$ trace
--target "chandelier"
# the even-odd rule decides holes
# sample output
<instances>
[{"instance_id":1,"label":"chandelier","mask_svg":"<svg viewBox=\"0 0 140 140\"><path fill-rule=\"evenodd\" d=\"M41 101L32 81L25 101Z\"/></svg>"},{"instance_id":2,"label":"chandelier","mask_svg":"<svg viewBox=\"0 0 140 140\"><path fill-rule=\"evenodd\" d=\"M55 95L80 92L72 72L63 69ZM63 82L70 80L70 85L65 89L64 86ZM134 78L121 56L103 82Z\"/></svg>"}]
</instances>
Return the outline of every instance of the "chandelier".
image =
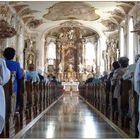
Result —
<instances>
[{"instance_id":1,"label":"chandelier","mask_svg":"<svg viewBox=\"0 0 140 140\"><path fill-rule=\"evenodd\" d=\"M16 32L15 28L10 25L9 24L6 19L8 19L8 15L7 17L9 11L9 7L5 5L1 5L3 6L0 6L0 38L9 38L14 36L15 34L16 36Z\"/></svg>"}]
</instances>

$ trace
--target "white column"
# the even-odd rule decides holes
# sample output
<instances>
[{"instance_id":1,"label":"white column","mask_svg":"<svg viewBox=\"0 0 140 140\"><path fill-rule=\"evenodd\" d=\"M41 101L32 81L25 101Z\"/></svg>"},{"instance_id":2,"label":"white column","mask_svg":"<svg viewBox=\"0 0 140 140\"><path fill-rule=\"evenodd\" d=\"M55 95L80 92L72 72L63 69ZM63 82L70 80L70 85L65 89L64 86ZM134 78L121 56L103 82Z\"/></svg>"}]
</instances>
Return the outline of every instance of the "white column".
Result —
<instances>
[{"instance_id":1,"label":"white column","mask_svg":"<svg viewBox=\"0 0 140 140\"><path fill-rule=\"evenodd\" d=\"M100 39L98 39L97 50L97 66L100 66L100 46L101 48L100 43Z\"/></svg>"},{"instance_id":2,"label":"white column","mask_svg":"<svg viewBox=\"0 0 140 140\"><path fill-rule=\"evenodd\" d=\"M132 32L130 31L133 31L133 20L131 16L128 21L128 36L127 40L128 44L128 52L127 50L129 60L129 64L133 64L134 62L134 49L133 45L134 47L133 40L134 36Z\"/></svg>"},{"instance_id":3,"label":"white column","mask_svg":"<svg viewBox=\"0 0 140 140\"><path fill-rule=\"evenodd\" d=\"M17 48L17 52L18 60L20 64L21 68L23 68L23 62L24 58L23 54L24 46L24 32L22 28L21 31L18 35L18 39Z\"/></svg>"},{"instance_id":4,"label":"white column","mask_svg":"<svg viewBox=\"0 0 140 140\"><path fill-rule=\"evenodd\" d=\"M36 44L37 58L36 64L36 68L42 70L43 73L44 71L44 66L45 68L44 64L45 66L44 61L44 49L45 41L44 36L40 36L42 35L38 36L37 35Z\"/></svg>"},{"instance_id":5,"label":"white column","mask_svg":"<svg viewBox=\"0 0 140 140\"><path fill-rule=\"evenodd\" d=\"M100 40L101 40L101 44L100 47L101 45L100 50L100 74L102 74L105 70L105 65L102 53L104 53L102 52L106 49L106 45L105 38L102 37Z\"/></svg>"},{"instance_id":6,"label":"white column","mask_svg":"<svg viewBox=\"0 0 140 140\"><path fill-rule=\"evenodd\" d=\"M10 41L7 37L5 43L5 48L9 47L10 46L9 43Z\"/></svg>"},{"instance_id":7,"label":"white column","mask_svg":"<svg viewBox=\"0 0 140 140\"><path fill-rule=\"evenodd\" d=\"M120 57L124 56L125 55L124 52L124 30L121 26L120 29L119 39L120 43L119 41L120 51Z\"/></svg>"}]
</instances>

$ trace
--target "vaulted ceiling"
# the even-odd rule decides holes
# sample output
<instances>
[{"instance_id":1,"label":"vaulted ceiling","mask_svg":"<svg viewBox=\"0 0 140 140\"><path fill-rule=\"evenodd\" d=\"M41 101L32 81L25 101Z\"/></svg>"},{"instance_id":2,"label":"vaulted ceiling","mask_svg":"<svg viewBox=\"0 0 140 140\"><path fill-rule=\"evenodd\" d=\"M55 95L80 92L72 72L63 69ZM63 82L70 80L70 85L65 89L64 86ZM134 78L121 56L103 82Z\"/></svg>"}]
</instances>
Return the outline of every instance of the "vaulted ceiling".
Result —
<instances>
[{"instance_id":1,"label":"vaulted ceiling","mask_svg":"<svg viewBox=\"0 0 140 140\"><path fill-rule=\"evenodd\" d=\"M52 29L59 26L63 26L76 27L74 26L82 27L82 29L85 25L86 27L91 26L95 28L93 29L97 29L99 28L103 31L112 31L116 30L118 24L122 23L121 22L125 17L125 16L131 9L135 4L135 2L124 2L116 1L118 2L112 1L88 1L90 2L82 1L67 1L63 2L59 1L23 1L25 2L17 1L11 2L13 1L9 2L8 3L12 9L13 8L21 18L23 22L30 30L35 31L42 33L49 29Z\"/></svg>"}]
</instances>

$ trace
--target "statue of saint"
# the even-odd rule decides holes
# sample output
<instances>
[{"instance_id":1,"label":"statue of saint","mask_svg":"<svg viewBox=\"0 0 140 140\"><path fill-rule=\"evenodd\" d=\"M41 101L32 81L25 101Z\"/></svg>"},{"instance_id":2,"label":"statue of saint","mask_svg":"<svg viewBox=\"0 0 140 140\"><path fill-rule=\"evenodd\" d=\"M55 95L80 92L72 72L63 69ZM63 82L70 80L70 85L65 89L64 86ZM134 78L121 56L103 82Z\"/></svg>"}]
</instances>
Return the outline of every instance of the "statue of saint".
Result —
<instances>
[{"instance_id":1,"label":"statue of saint","mask_svg":"<svg viewBox=\"0 0 140 140\"><path fill-rule=\"evenodd\" d=\"M72 80L74 77L73 78L74 72L72 64L70 64L68 70L68 80Z\"/></svg>"},{"instance_id":2,"label":"statue of saint","mask_svg":"<svg viewBox=\"0 0 140 140\"><path fill-rule=\"evenodd\" d=\"M74 70L73 69L73 65L71 64L69 64L68 72L73 72Z\"/></svg>"},{"instance_id":3,"label":"statue of saint","mask_svg":"<svg viewBox=\"0 0 140 140\"><path fill-rule=\"evenodd\" d=\"M62 73L63 69L62 67L62 63L60 61L59 66L59 73Z\"/></svg>"},{"instance_id":4,"label":"statue of saint","mask_svg":"<svg viewBox=\"0 0 140 140\"><path fill-rule=\"evenodd\" d=\"M78 65L79 69L79 73L82 73L83 71L83 65L81 63Z\"/></svg>"}]
</instances>

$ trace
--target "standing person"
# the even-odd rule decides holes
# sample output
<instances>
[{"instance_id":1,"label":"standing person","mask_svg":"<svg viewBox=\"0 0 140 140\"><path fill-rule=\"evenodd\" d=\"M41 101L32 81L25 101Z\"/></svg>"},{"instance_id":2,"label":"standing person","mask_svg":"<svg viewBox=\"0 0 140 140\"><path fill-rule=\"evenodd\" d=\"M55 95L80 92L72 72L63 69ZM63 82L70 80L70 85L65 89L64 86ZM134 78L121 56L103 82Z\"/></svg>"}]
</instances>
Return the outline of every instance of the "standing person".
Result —
<instances>
[{"instance_id":1,"label":"standing person","mask_svg":"<svg viewBox=\"0 0 140 140\"><path fill-rule=\"evenodd\" d=\"M140 58L139 58L136 64L136 66L134 76L134 89L139 96L139 102L138 106L139 118L138 126L139 136L140 139Z\"/></svg>"},{"instance_id":2,"label":"standing person","mask_svg":"<svg viewBox=\"0 0 140 140\"><path fill-rule=\"evenodd\" d=\"M121 79L126 70L126 69L128 65L129 59L126 57L120 57L118 61L120 65L120 67L119 67L114 71L113 76L111 80L111 85L114 86L113 101L114 111L117 111L118 113L118 101L120 97L120 93L121 85L120 86Z\"/></svg>"},{"instance_id":3,"label":"standing person","mask_svg":"<svg viewBox=\"0 0 140 140\"><path fill-rule=\"evenodd\" d=\"M21 80L23 76L22 70L21 70L19 62L13 60L15 55L15 49L10 47L9 47L5 49L3 55L5 58L6 64L7 66L10 71L15 73L14 87L15 99L16 97L15 101L16 99L15 104L15 110L17 106L20 101L17 100L18 92L18 80Z\"/></svg>"},{"instance_id":4,"label":"standing person","mask_svg":"<svg viewBox=\"0 0 140 140\"><path fill-rule=\"evenodd\" d=\"M4 127L5 121L5 117L6 111L5 107L6 109L5 100L5 95L3 87L8 81L10 78L10 72L6 65L6 64L4 59L0 58L0 135Z\"/></svg>"}]
</instances>

